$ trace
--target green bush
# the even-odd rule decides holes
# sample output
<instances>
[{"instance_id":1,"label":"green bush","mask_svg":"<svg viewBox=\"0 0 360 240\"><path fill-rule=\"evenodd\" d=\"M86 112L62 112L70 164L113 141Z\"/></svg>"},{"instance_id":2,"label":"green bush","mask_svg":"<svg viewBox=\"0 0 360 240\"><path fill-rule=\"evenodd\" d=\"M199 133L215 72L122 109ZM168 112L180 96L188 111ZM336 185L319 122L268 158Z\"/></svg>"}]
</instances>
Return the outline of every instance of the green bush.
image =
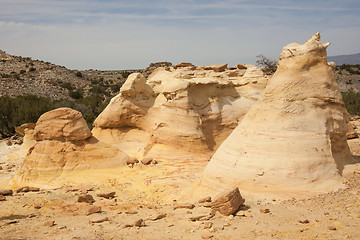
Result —
<instances>
[{"instance_id":1,"label":"green bush","mask_svg":"<svg viewBox=\"0 0 360 240\"><path fill-rule=\"evenodd\" d=\"M75 73L76 76L81 78L82 77L83 77L82 73L78 71Z\"/></svg>"},{"instance_id":2,"label":"green bush","mask_svg":"<svg viewBox=\"0 0 360 240\"><path fill-rule=\"evenodd\" d=\"M70 90L68 91L73 90L75 89L72 85L72 84L68 82L65 82L61 84L61 87Z\"/></svg>"},{"instance_id":3,"label":"green bush","mask_svg":"<svg viewBox=\"0 0 360 240\"><path fill-rule=\"evenodd\" d=\"M340 70L345 70L352 74L360 75L360 64L353 64L355 65L349 64L344 64L337 67Z\"/></svg>"},{"instance_id":4,"label":"green bush","mask_svg":"<svg viewBox=\"0 0 360 240\"><path fill-rule=\"evenodd\" d=\"M122 72L121 74L123 78L127 78L131 73L132 72L126 71Z\"/></svg>"},{"instance_id":5,"label":"green bush","mask_svg":"<svg viewBox=\"0 0 360 240\"><path fill-rule=\"evenodd\" d=\"M94 85L96 86L92 86L90 90L91 93L96 94L105 94L106 92L106 88L102 86Z\"/></svg>"},{"instance_id":6,"label":"green bush","mask_svg":"<svg viewBox=\"0 0 360 240\"><path fill-rule=\"evenodd\" d=\"M74 99L79 99L83 98L83 93L81 89L78 89L74 90L69 90L69 96Z\"/></svg>"},{"instance_id":7,"label":"green bush","mask_svg":"<svg viewBox=\"0 0 360 240\"><path fill-rule=\"evenodd\" d=\"M114 93L118 93L119 92L122 85L123 84L118 83L118 84L111 85L110 87L112 92Z\"/></svg>"},{"instance_id":8,"label":"green bush","mask_svg":"<svg viewBox=\"0 0 360 240\"><path fill-rule=\"evenodd\" d=\"M36 68L32 67L29 69L29 72L33 72L36 71Z\"/></svg>"},{"instance_id":9,"label":"green bush","mask_svg":"<svg viewBox=\"0 0 360 240\"><path fill-rule=\"evenodd\" d=\"M14 134L15 132L14 128L24 123L32 122L35 123L42 114L53 109L63 107L68 107L81 112L87 122L89 127L91 128L92 124L95 119L103 110L109 102L109 100L98 94L94 94L85 98L81 98L74 100L67 100L65 99L52 101L50 98L40 97L32 95L28 95L15 97L3 96L0 97L0 138L8 137Z\"/></svg>"},{"instance_id":10,"label":"green bush","mask_svg":"<svg viewBox=\"0 0 360 240\"><path fill-rule=\"evenodd\" d=\"M31 122L36 122L40 115L52 109L53 109L53 104L50 99L42 97L38 97L33 95L27 95L23 96L18 96L14 98L7 96L0 96L0 137L6 137L14 134L14 128L24 123Z\"/></svg>"},{"instance_id":11,"label":"green bush","mask_svg":"<svg viewBox=\"0 0 360 240\"><path fill-rule=\"evenodd\" d=\"M91 80L91 84L94 85L98 85L100 83L99 80L93 79L95 80Z\"/></svg>"},{"instance_id":12,"label":"green bush","mask_svg":"<svg viewBox=\"0 0 360 240\"><path fill-rule=\"evenodd\" d=\"M20 80L20 75L18 74L14 74L11 76L15 79Z\"/></svg>"},{"instance_id":13,"label":"green bush","mask_svg":"<svg viewBox=\"0 0 360 240\"><path fill-rule=\"evenodd\" d=\"M359 115L360 113L360 93L355 92L352 88L346 92L342 93L343 100L349 114L354 115Z\"/></svg>"},{"instance_id":14,"label":"green bush","mask_svg":"<svg viewBox=\"0 0 360 240\"><path fill-rule=\"evenodd\" d=\"M110 99L106 99L102 96L98 94L93 94L90 96L88 96L82 99L80 99L75 103L79 104L77 106L80 112L82 112L83 116L91 129L91 125L95 119L104 109L108 104ZM85 109L80 109L81 106L85 106Z\"/></svg>"}]
</instances>

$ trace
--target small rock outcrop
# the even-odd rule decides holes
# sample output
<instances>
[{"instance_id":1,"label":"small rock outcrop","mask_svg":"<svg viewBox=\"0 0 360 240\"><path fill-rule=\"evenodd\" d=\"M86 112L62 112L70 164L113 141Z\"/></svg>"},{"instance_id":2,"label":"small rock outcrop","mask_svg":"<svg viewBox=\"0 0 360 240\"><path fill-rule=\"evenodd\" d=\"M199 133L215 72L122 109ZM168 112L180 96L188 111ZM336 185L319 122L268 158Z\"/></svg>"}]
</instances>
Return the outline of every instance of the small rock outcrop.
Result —
<instances>
[{"instance_id":1,"label":"small rock outcrop","mask_svg":"<svg viewBox=\"0 0 360 240\"><path fill-rule=\"evenodd\" d=\"M315 34L303 45L293 43L285 46L280 56L278 69L269 82L259 100L253 105L240 124L222 144L212 158L206 168L200 185L206 189L206 194L210 190L218 192L226 185L231 184L249 192L263 191L278 194L289 192L303 194L319 193L337 189L342 186L341 175L345 164L349 163L352 159L346 139L348 113L345 107L331 67L327 62L326 55L326 49L330 43L321 43L319 34Z\"/></svg>"},{"instance_id":2,"label":"small rock outcrop","mask_svg":"<svg viewBox=\"0 0 360 240\"><path fill-rule=\"evenodd\" d=\"M15 185L20 185L26 183L31 183L45 185L54 185L76 180L81 182L86 180L87 176L92 170L124 166L126 161L129 159L128 155L122 152L117 148L102 142L92 136L90 131L80 112L67 108L59 108L43 114L39 119L37 123L33 134L35 141L34 145L29 149L25 158L20 168L13 179ZM102 179L99 175L96 179Z\"/></svg>"},{"instance_id":3,"label":"small rock outcrop","mask_svg":"<svg viewBox=\"0 0 360 240\"><path fill-rule=\"evenodd\" d=\"M143 76L147 78L148 76L158 68L161 67L171 67L172 65L172 63L170 62L157 62L155 63L150 63L148 67L141 72Z\"/></svg>"}]
</instances>

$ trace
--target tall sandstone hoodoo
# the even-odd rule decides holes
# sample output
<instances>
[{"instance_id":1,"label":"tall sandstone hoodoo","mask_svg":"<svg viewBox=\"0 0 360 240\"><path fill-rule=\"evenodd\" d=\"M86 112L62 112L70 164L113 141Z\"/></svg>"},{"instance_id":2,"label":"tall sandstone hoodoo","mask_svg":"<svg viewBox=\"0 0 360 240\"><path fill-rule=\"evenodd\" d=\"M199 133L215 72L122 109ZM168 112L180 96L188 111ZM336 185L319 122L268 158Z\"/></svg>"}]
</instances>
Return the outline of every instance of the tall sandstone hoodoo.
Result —
<instances>
[{"instance_id":1,"label":"tall sandstone hoodoo","mask_svg":"<svg viewBox=\"0 0 360 240\"><path fill-rule=\"evenodd\" d=\"M93 137L85 121L80 112L67 108L59 108L43 114L38 120L35 127L33 135L35 141L34 145L30 148L20 168L13 179L13 185L19 184L30 183L40 185L55 185L73 181L86 182L89 174L88 170L101 169L107 169L125 165L126 160L130 158L118 149L110 145L101 142ZM101 176L97 176L96 182Z\"/></svg>"},{"instance_id":2,"label":"tall sandstone hoodoo","mask_svg":"<svg viewBox=\"0 0 360 240\"><path fill-rule=\"evenodd\" d=\"M345 164L349 163L352 159L346 140L346 123L348 116L331 67L327 62L326 49L330 43L321 43L319 32L302 45L295 43L285 46L280 56L278 69L274 75L269 81L260 99L254 104L240 124L222 144L215 153L206 168L200 183L201 188L208 192L219 192L227 185L239 187L240 191L261 192L272 192L278 194L294 193L309 194L337 189L342 186L341 175Z\"/></svg>"},{"instance_id":3,"label":"tall sandstone hoodoo","mask_svg":"<svg viewBox=\"0 0 360 240\"><path fill-rule=\"evenodd\" d=\"M261 69L252 65L240 65L229 69L226 64L215 66L196 67L190 63L182 63L175 66L158 68L146 79L143 75L136 73L130 75L117 96L113 98L106 108L95 121L92 133L99 139L115 146L124 151L131 156L140 159L147 157L163 160L181 160L185 162L191 160L209 159L212 154L243 118L246 113L257 100L266 86L267 79Z\"/></svg>"}]
</instances>

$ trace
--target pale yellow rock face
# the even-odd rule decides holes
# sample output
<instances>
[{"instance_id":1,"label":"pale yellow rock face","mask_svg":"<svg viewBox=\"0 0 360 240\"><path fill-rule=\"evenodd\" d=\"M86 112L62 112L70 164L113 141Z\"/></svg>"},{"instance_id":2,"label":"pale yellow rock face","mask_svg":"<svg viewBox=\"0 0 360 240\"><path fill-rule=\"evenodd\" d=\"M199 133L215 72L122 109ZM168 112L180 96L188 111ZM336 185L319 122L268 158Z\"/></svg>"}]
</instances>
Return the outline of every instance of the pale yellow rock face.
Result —
<instances>
[{"instance_id":1,"label":"pale yellow rock face","mask_svg":"<svg viewBox=\"0 0 360 240\"><path fill-rule=\"evenodd\" d=\"M89 138L91 135L91 133L84 118L82 117L81 113L75 110L68 108L58 108L41 115L36 124L34 135L34 139L38 141L43 140L49 140L70 141L83 140Z\"/></svg>"},{"instance_id":2,"label":"pale yellow rock face","mask_svg":"<svg viewBox=\"0 0 360 240\"><path fill-rule=\"evenodd\" d=\"M156 69L146 80L141 74L137 73L130 75L117 96L112 99L107 107L98 117L94 123L93 135L103 141L116 146L131 156L141 159L146 156L166 160L193 157L200 154L200 159L209 159L212 154L237 125L261 94L266 85L267 80L260 68L250 65L228 69L226 64L216 66L198 67L188 64L183 66L179 66Z\"/></svg>"},{"instance_id":3,"label":"pale yellow rock face","mask_svg":"<svg viewBox=\"0 0 360 240\"><path fill-rule=\"evenodd\" d=\"M11 182L13 186L27 184L43 186L58 186L65 183L78 182L91 176L92 171L106 169L115 168L126 165L129 156L115 147L100 141L92 136L80 112L67 108L59 108L43 114L39 119L36 125L34 133L32 129L25 129L24 145L22 150L29 149L20 168ZM97 175L93 182L95 183L107 178L107 176L101 176Z\"/></svg>"},{"instance_id":4,"label":"pale yellow rock face","mask_svg":"<svg viewBox=\"0 0 360 240\"><path fill-rule=\"evenodd\" d=\"M222 144L213 156L206 168L200 183L199 192L203 191L220 192L224 186L234 186L239 187L240 191L257 192L272 192L280 194L287 194L290 198L296 193L315 193L333 190L342 186L341 176L344 165L352 160L346 139L346 123L348 116L331 67L327 64L326 53L327 43L321 43L319 34L315 34L303 45L294 43L285 46L281 54L278 69L270 80L258 102L254 104L240 124Z\"/></svg>"},{"instance_id":5,"label":"pale yellow rock face","mask_svg":"<svg viewBox=\"0 0 360 240\"><path fill-rule=\"evenodd\" d=\"M81 178L81 175L85 176L95 169L102 169L115 168L120 166L124 166L126 161L129 157L118 149L108 144L103 143L92 137L83 141L71 142L65 142L50 140L38 141L29 151L13 180L17 183L29 183L52 186L53 185L60 185L57 183L65 183L72 182L73 178L67 177L71 172L73 176L78 172L77 178ZM99 181L102 178L98 176L93 182Z\"/></svg>"}]
</instances>

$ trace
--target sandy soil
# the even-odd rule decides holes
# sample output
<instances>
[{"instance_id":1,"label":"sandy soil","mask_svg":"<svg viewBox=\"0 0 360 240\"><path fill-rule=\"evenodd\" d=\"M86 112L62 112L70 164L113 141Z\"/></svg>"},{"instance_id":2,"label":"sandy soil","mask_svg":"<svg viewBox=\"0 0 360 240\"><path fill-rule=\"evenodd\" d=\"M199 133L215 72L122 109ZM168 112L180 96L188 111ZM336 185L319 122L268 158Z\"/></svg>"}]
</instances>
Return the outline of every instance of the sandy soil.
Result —
<instances>
[{"instance_id":1,"label":"sandy soil","mask_svg":"<svg viewBox=\"0 0 360 240\"><path fill-rule=\"evenodd\" d=\"M51 189L42 189L37 192L15 193L11 196L6 196L6 201L0 201L0 239L173 239L360 239L360 163L346 166L344 173L344 182L348 188L306 199L295 199L287 200L271 199L255 200L247 198L244 206L233 216L226 217L218 213L212 218L202 221L191 221L190 218L208 213L208 209L197 203L194 209L174 209L172 204L163 204L159 202L143 199L141 191L134 197L130 198L126 194L126 190L135 186L131 178L120 185L115 184L103 186L80 185L74 186L66 185ZM4 169L0 170L0 181L12 176L20 165L23 156L18 152L19 146L6 146L5 142L0 142L0 166ZM350 149L359 163L360 157L360 139L349 140ZM91 194L96 202L90 204L77 201L80 194ZM96 196L99 193L112 191L116 192L115 198L109 199ZM144 219L145 226L137 227L127 227L140 219ZM87 211L94 206L101 206L100 212L87 215ZM168 169L175 173L173 169L164 167L160 163L156 168ZM269 213L262 213L259 209L269 209ZM186 174L192 181L195 175ZM197 172L205 165L197 165ZM127 171L136 171L136 167ZM153 219L159 215L158 221Z\"/></svg>"}]
</instances>

